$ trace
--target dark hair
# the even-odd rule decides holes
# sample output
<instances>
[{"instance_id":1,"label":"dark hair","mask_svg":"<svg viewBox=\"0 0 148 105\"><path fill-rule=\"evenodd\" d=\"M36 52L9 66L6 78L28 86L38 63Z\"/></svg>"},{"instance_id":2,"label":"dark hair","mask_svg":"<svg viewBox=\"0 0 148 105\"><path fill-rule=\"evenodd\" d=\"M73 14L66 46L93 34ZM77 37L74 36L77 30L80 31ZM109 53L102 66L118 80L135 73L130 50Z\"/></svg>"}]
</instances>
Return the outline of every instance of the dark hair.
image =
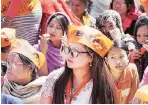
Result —
<instances>
[{"instance_id":1,"label":"dark hair","mask_svg":"<svg viewBox=\"0 0 148 105\"><path fill-rule=\"evenodd\" d=\"M134 30L134 37L138 45L139 43L137 41L137 31L139 27L144 26L146 25L148 28L148 16L140 16L136 22Z\"/></svg>"},{"instance_id":2,"label":"dark hair","mask_svg":"<svg viewBox=\"0 0 148 105\"><path fill-rule=\"evenodd\" d=\"M124 41L120 40L114 40L114 46L112 47L119 48L120 48L126 51L127 55L129 53L128 46ZM107 57L109 52L106 54Z\"/></svg>"},{"instance_id":3,"label":"dark hair","mask_svg":"<svg viewBox=\"0 0 148 105\"><path fill-rule=\"evenodd\" d=\"M50 19L48 20L47 25L48 26L52 20L52 19L56 18L58 22L59 22L61 27L62 27L63 33L64 35L64 32L68 30L69 21L65 15L59 13L58 15L58 13L53 15L52 15Z\"/></svg>"},{"instance_id":4,"label":"dark hair","mask_svg":"<svg viewBox=\"0 0 148 105\"><path fill-rule=\"evenodd\" d=\"M6 53L8 52L11 46L7 46L5 47L1 47L1 52Z\"/></svg>"},{"instance_id":5,"label":"dark hair","mask_svg":"<svg viewBox=\"0 0 148 105\"><path fill-rule=\"evenodd\" d=\"M128 11L126 12L129 12L131 7L134 6L135 8L135 5L134 0L124 0L127 6ZM112 10L113 8L113 4L114 0L112 0L111 5L110 6Z\"/></svg>"},{"instance_id":6,"label":"dark hair","mask_svg":"<svg viewBox=\"0 0 148 105\"><path fill-rule=\"evenodd\" d=\"M32 61L27 57L22 54L20 54L18 53L19 56L23 64L26 66L32 65L33 69L32 70L32 81L36 79L38 76L38 72L37 74L38 69Z\"/></svg>"},{"instance_id":7,"label":"dark hair","mask_svg":"<svg viewBox=\"0 0 148 105\"><path fill-rule=\"evenodd\" d=\"M100 103L101 104L111 104L115 103L115 97L112 84L110 82L108 78L107 72L103 64L104 64L104 58L103 58L93 51L93 59L92 66L90 68L91 77L93 81L93 87L91 95L91 103L94 104ZM73 72L72 73L72 69L67 67L67 63L66 63L64 72L61 75L55 83L54 88L53 98L53 102L51 103L56 104L64 104L64 99L65 89L68 82L68 80L70 76Z\"/></svg>"},{"instance_id":8,"label":"dark hair","mask_svg":"<svg viewBox=\"0 0 148 105\"><path fill-rule=\"evenodd\" d=\"M145 11L142 5L140 5L139 9L143 14Z\"/></svg>"}]
</instances>

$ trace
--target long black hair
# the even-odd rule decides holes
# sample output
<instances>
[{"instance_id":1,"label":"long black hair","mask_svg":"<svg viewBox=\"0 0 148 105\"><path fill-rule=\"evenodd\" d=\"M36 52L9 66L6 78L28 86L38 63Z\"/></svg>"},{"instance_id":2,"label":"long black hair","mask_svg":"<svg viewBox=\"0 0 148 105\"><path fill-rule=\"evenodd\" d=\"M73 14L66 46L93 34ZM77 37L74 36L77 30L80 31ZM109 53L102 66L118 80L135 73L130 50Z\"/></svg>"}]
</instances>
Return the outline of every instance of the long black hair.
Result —
<instances>
[{"instance_id":1,"label":"long black hair","mask_svg":"<svg viewBox=\"0 0 148 105\"><path fill-rule=\"evenodd\" d=\"M93 81L93 86L91 95L90 99L92 104L114 104L115 102L115 97L112 84L111 83L108 78L108 76L106 70L104 66L104 58L103 58L100 56L95 52L91 50L92 55L93 53L93 57L92 66L90 68L91 77ZM54 87L53 98L52 103L55 104L64 104L64 99L65 89L68 82L68 80L71 74L73 73L71 68L68 68L67 63L66 63L64 72L61 75L57 80L55 83Z\"/></svg>"},{"instance_id":2,"label":"long black hair","mask_svg":"<svg viewBox=\"0 0 148 105\"><path fill-rule=\"evenodd\" d=\"M47 23L47 27L49 25L52 20L52 19L56 18L58 22L59 22L61 27L62 27L63 34L64 36L64 32L68 30L68 26L70 23L66 16L64 14L60 13L57 13L53 15L48 19Z\"/></svg>"},{"instance_id":3,"label":"long black hair","mask_svg":"<svg viewBox=\"0 0 148 105\"><path fill-rule=\"evenodd\" d=\"M134 30L134 37L137 43L137 46L141 47L142 45L139 44L137 40L137 31L139 27L143 26L147 26L148 28L148 16L140 16L136 22Z\"/></svg>"}]
</instances>

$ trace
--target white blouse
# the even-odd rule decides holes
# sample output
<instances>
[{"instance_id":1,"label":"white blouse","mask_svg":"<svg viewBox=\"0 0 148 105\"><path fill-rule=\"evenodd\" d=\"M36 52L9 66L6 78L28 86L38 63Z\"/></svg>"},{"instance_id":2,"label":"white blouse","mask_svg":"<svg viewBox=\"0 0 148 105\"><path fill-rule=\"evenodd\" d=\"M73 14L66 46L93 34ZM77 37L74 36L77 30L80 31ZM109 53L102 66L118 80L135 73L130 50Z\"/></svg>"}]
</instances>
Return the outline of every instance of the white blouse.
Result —
<instances>
[{"instance_id":1,"label":"white blouse","mask_svg":"<svg viewBox=\"0 0 148 105\"><path fill-rule=\"evenodd\" d=\"M44 85L42 89L42 93L43 97L47 98L47 97L51 96L49 97L53 97L53 91L55 82L60 76L63 72L64 70L64 68L60 68L60 69L55 70L49 74ZM71 104L87 104L91 103L91 94L93 85L92 78L84 87L80 92L78 96L77 94L77 97L72 99ZM66 102L66 97L64 101Z\"/></svg>"}]
</instances>

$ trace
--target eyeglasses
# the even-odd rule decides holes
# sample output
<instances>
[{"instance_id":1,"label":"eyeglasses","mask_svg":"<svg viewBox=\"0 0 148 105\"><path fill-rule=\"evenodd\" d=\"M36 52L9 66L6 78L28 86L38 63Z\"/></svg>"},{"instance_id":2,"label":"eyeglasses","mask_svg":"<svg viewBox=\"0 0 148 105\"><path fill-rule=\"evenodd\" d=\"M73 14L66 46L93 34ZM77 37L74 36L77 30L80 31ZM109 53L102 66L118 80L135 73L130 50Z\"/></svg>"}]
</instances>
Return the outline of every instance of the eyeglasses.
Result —
<instances>
[{"instance_id":1,"label":"eyeglasses","mask_svg":"<svg viewBox=\"0 0 148 105\"><path fill-rule=\"evenodd\" d=\"M23 65L23 63L17 63L8 61L6 62L7 66L7 67L11 68L15 68L14 69L18 67L19 65Z\"/></svg>"},{"instance_id":2,"label":"eyeglasses","mask_svg":"<svg viewBox=\"0 0 148 105\"><path fill-rule=\"evenodd\" d=\"M71 57L78 57L79 53L90 53L88 52L82 52L78 51L75 49L71 49L70 47L66 46L62 46L62 49L60 49L66 53L64 54L68 55L70 52Z\"/></svg>"}]
</instances>

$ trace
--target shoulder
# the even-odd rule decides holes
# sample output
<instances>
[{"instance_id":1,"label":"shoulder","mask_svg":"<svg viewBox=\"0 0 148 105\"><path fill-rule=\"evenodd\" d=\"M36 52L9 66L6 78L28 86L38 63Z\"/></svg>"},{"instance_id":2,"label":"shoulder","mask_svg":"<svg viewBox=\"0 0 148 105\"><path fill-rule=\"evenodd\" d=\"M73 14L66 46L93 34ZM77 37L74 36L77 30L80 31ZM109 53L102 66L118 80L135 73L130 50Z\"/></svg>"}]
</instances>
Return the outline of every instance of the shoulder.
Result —
<instances>
[{"instance_id":1,"label":"shoulder","mask_svg":"<svg viewBox=\"0 0 148 105\"><path fill-rule=\"evenodd\" d=\"M64 67L62 68L60 68L51 72L48 76L44 85L42 89L42 93L43 97L47 97L51 96L52 98L54 86L56 81L64 71Z\"/></svg>"}]
</instances>

